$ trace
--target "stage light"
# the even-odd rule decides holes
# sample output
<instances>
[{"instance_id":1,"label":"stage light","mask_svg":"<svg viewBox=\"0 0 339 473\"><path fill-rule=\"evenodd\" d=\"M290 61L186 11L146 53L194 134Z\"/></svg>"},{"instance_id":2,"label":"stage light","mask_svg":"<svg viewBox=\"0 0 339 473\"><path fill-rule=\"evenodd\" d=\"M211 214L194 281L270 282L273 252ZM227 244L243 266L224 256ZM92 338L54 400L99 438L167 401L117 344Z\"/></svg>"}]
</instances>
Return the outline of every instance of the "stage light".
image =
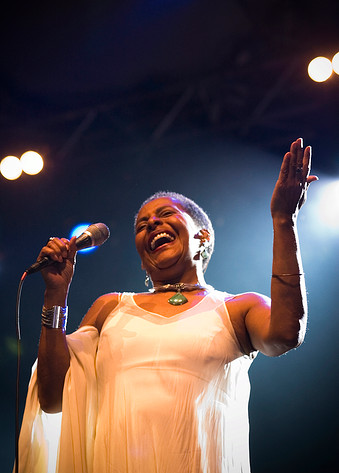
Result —
<instances>
[{"instance_id":1,"label":"stage light","mask_svg":"<svg viewBox=\"0 0 339 473\"><path fill-rule=\"evenodd\" d=\"M320 57L315 58L309 63L308 68L308 72L309 76L313 81L318 82L323 82L327 80L331 76L332 72L332 64L330 60L324 57Z\"/></svg>"},{"instance_id":2,"label":"stage light","mask_svg":"<svg viewBox=\"0 0 339 473\"><path fill-rule=\"evenodd\" d=\"M90 224L88 223L84 223L76 226L72 229L70 236L70 238L74 236L78 237L79 236L88 228ZM80 253L89 252L94 250L98 247L95 246L93 247L86 248L82 250L79 250Z\"/></svg>"},{"instance_id":3,"label":"stage light","mask_svg":"<svg viewBox=\"0 0 339 473\"><path fill-rule=\"evenodd\" d=\"M22 167L19 158L18 158L14 156L7 156L1 161L0 166L0 171L3 176L7 179L10 180L14 180L18 178L19 178L22 173Z\"/></svg>"},{"instance_id":4,"label":"stage light","mask_svg":"<svg viewBox=\"0 0 339 473\"><path fill-rule=\"evenodd\" d=\"M336 53L332 59L332 65L333 71L337 74L339 74L339 52L337 53Z\"/></svg>"},{"instance_id":5,"label":"stage light","mask_svg":"<svg viewBox=\"0 0 339 473\"><path fill-rule=\"evenodd\" d=\"M39 173L42 169L44 165L43 159L42 159L41 155L34 151L28 151L24 153L23 153L20 159L22 167L22 170L27 174L31 175L35 175Z\"/></svg>"},{"instance_id":6,"label":"stage light","mask_svg":"<svg viewBox=\"0 0 339 473\"><path fill-rule=\"evenodd\" d=\"M339 232L339 180L328 182L322 189L322 191L319 197L318 208L318 219L322 222L323 226L332 231Z\"/></svg>"}]
</instances>

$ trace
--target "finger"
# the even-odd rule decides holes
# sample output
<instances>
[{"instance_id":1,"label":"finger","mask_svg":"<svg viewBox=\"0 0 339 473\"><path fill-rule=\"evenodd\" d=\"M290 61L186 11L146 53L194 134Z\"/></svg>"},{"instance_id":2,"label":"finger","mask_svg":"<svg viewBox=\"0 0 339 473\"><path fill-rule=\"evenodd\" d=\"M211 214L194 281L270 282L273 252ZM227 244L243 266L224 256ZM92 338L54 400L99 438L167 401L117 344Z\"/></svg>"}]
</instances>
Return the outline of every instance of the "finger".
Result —
<instances>
[{"instance_id":1,"label":"finger","mask_svg":"<svg viewBox=\"0 0 339 473\"><path fill-rule=\"evenodd\" d=\"M304 151L303 144L303 140L304 139L300 138L295 142L296 152L297 168L302 168L303 166L303 161Z\"/></svg>"},{"instance_id":2,"label":"finger","mask_svg":"<svg viewBox=\"0 0 339 473\"><path fill-rule=\"evenodd\" d=\"M293 141L290 147L291 160L290 165L291 166L296 166L296 159L297 145L297 141Z\"/></svg>"},{"instance_id":3,"label":"finger","mask_svg":"<svg viewBox=\"0 0 339 473\"><path fill-rule=\"evenodd\" d=\"M69 240L65 239L62 240L66 243L68 251L68 258L72 260L73 261L77 251L76 240L76 235Z\"/></svg>"},{"instance_id":4,"label":"finger","mask_svg":"<svg viewBox=\"0 0 339 473\"><path fill-rule=\"evenodd\" d=\"M296 181L299 183L303 182L303 141L301 137L292 143L291 147L291 151L290 174L290 180L294 182Z\"/></svg>"},{"instance_id":5,"label":"finger","mask_svg":"<svg viewBox=\"0 0 339 473\"><path fill-rule=\"evenodd\" d=\"M303 174L306 182L310 174L311 168L311 159L312 151L311 146L307 146L304 153L303 160Z\"/></svg>"},{"instance_id":6,"label":"finger","mask_svg":"<svg viewBox=\"0 0 339 473\"><path fill-rule=\"evenodd\" d=\"M287 179L289 174L290 163L291 157L291 153L289 152L285 154L281 167L279 176L279 180L283 183L286 182Z\"/></svg>"},{"instance_id":7,"label":"finger","mask_svg":"<svg viewBox=\"0 0 339 473\"><path fill-rule=\"evenodd\" d=\"M68 248L69 244L67 239L61 239L57 237L54 237L51 241L49 245L55 250L56 254L63 259L67 258L68 254Z\"/></svg>"},{"instance_id":8,"label":"finger","mask_svg":"<svg viewBox=\"0 0 339 473\"><path fill-rule=\"evenodd\" d=\"M295 180L296 174L297 165L298 153L298 149L300 145L299 146L298 139L291 144L290 151L290 157L289 176L290 180Z\"/></svg>"},{"instance_id":9,"label":"finger","mask_svg":"<svg viewBox=\"0 0 339 473\"><path fill-rule=\"evenodd\" d=\"M49 243L47 247L47 245L42 248L39 255L37 259L37 261L39 261L45 257L47 257L56 262L60 262L63 260L61 255L58 249L54 247Z\"/></svg>"},{"instance_id":10,"label":"finger","mask_svg":"<svg viewBox=\"0 0 339 473\"><path fill-rule=\"evenodd\" d=\"M46 246L42 249L41 254L41 256L47 256L52 259L52 260L58 262L62 262L66 257L67 259L68 251L68 240L57 238L59 237L52 237L54 238L50 238Z\"/></svg>"}]
</instances>

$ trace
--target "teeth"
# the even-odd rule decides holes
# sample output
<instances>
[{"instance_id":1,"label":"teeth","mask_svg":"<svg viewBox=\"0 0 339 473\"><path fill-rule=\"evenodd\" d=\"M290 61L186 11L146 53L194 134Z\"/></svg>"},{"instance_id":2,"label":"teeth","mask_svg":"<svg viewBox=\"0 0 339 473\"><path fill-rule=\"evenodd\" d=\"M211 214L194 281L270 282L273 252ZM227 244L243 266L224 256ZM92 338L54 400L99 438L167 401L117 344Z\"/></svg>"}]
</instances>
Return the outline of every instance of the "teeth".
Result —
<instances>
[{"instance_id":1,"label":"teeth","mask_svg":"<svg viewBox=\"0 0 339 473\"><path fill-rule=\"evenodd\" d=\"M173 237L167 233L163 232L156 235L153 239L150 246L151 246L151 250L154 250L155 246L157 240L161 238L168 238L169 241L173 241L174 239L174 237Z\"/></svg>"}]
</instances>

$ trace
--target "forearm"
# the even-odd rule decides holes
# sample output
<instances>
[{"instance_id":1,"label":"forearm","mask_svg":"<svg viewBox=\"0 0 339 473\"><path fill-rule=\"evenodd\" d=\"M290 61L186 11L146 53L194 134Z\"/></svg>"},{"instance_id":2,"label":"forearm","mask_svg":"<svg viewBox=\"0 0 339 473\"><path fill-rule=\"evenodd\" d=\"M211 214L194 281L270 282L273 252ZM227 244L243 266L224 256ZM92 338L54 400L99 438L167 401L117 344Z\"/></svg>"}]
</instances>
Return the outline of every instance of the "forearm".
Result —
<instances>
[{"instance_id":1,"label":"forearm","mask_svg":"<svg viewBox=\"0 0 339 473\"><path fill-rule=\"evenodd\" d=\"M59 412L62 408L62 395L65 376L70 364L70 357L66 339L65 331L60 328L50 328L43 325L41 331L38 354L38 360L37 373L39 402L43 410L47 412ZM67 302L67 293L62 291L59 293L54 292L50 293L46 292L45 295L44 305L47 309L57 305L64 307Z\"/></svg>"},{"instance_id":2,"label":"forearm","mask_svg":"<svg viewBox=\"0 0 339 473\"><path fill-rule=\"evenodd\" d=\"M288 349L298 346L302 341L305 333L307 313L307 308L306 291L300 252L295 218L288 218L278 217L273 219L274 238L273 243L273 258L272 271L271 294L272 303L271 310L270 333L278 345L280 343Z\"/></svg>"}]
</instances>

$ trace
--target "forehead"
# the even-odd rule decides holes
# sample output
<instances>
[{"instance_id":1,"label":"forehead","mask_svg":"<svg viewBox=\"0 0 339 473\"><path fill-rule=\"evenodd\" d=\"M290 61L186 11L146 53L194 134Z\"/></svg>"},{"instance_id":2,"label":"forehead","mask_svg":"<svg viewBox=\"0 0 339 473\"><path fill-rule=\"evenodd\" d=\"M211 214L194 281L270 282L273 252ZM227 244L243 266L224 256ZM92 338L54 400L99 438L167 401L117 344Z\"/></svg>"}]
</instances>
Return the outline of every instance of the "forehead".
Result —
<instances>
[{"instance_id":1,"label":"forehead","mask_svg":"<svg viewBox=\"0 0 339 473\"><path fill-rule=\"evenodd\" d=\"M164 207L170 207L178 210L182 212L184 212L184 210L181 204L178 199L167 197L162 197L154 199L153 200L147 203L142 207L141 208L138 214L138 219L142 217L157 211L158 210Z\"/></svg>"}]
</instances>

